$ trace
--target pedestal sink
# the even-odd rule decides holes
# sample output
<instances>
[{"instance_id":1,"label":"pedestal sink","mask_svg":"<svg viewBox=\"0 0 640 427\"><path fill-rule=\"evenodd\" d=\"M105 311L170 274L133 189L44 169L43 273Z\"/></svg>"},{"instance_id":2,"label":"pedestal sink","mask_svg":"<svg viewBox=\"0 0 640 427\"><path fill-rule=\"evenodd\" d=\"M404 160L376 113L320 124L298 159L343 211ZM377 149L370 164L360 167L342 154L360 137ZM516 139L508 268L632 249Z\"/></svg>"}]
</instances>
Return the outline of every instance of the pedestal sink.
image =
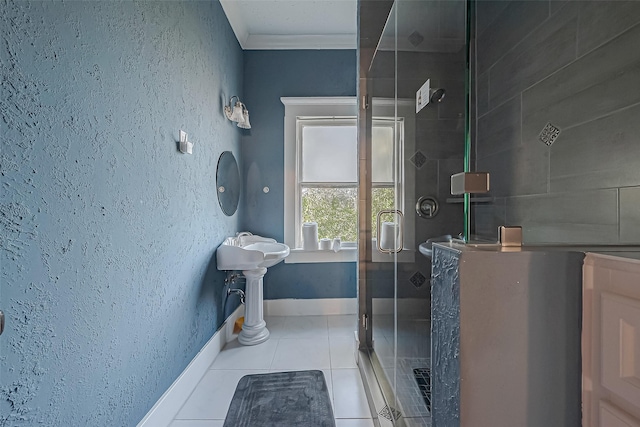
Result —
<instances>
[{"instance_id":1,"label":"pedestal sink","mask_svg":"<svg viewBox=\"0 0 640 427\"><path fill-rule=\"evenodd\" d=\"M268 268L280 262L289 255L290 250L288 246L273 239L255 235L248 232L243 232L234 237L229 237L218 247L216 255L217 259L217 269L226 271L241 270L246 279L245 300L245 316L243 326L238 338L239 342L244 345L254 345L264 342L270 337L263 314L263 278Z\"/></svg>"}]
</instances>

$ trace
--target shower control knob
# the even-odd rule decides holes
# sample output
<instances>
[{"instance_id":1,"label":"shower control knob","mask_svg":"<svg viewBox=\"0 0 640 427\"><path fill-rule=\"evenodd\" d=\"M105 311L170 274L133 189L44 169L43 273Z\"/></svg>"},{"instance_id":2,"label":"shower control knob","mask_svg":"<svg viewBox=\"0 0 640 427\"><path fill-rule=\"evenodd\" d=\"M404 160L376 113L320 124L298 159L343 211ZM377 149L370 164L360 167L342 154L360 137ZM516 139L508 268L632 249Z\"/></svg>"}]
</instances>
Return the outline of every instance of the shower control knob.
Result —
<instances>
[{"instance_id":1,"label":"shower control knob","mask_svg":"<svg viewBox=\"0 0 640 427\"><path fill-rule=\"evenodd\" d=\"M433 197L420 197L416 204L416 211L419 216L423 218L433 218L437 214L439 206L437 200Z\"/></svg>"}]
</instances>

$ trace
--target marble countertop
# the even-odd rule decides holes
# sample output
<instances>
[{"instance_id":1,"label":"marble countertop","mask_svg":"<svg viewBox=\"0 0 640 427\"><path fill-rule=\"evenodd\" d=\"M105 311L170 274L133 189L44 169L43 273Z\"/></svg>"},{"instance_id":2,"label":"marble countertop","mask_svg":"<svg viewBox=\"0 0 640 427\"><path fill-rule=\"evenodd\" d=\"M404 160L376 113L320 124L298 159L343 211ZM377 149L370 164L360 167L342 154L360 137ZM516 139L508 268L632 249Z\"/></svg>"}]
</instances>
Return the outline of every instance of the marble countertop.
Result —
<instances>
[{"instance_id":1,"label":"marble countertop","mask_svg":"<svg viewBox=\"0 0 640 427\"><path fill-rule=\"evenodd\" d=\"M535 252L542 251L546 252L559 251L565 251L589 253L594 253L611 256L631 259L640 260L640 245L542 245L525 245L521 247L504 247L497 243L479 242L471 242L465 245L462 241L454 240L451 242L434 242L434 245L440 245L462 251L470 251L513 252L525 252L530 251Z\"/></svg>"}]
</instances>

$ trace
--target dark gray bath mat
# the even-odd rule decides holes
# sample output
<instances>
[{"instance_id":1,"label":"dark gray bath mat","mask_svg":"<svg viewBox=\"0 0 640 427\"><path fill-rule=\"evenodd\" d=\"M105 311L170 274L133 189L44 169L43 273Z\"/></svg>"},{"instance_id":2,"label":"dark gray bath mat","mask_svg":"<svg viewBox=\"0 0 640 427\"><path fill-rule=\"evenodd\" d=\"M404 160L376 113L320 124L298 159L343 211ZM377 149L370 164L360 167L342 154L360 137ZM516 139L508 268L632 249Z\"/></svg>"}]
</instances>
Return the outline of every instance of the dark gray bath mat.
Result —
<instances>
[{"instance_id":1,"label":"dark gray bath mat","mask_svg":"<svg viewBox=\"0 0 640 427\"><path fill-rule=\"evenodd\" d=\"M230 405L224 424L225 427L335 427L335 423L328 391L322 370L287 372L251 375L244 376L239 382Z\"/></svg>"}]
</instances>

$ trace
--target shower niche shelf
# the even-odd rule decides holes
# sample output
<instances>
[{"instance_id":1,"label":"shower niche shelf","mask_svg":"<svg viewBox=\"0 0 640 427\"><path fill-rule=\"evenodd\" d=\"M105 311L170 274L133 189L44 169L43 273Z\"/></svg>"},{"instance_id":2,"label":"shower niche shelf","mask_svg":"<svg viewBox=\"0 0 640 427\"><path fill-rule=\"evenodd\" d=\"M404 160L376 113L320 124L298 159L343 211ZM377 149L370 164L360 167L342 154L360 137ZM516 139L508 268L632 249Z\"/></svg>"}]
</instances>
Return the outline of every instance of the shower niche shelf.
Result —
<instances>
[{"instance_id":1,"label":"shower niche shelf","mask_svg":"<svg viewBox=\"0 0 640 427\"><path fill-rule=\"evenodd\" d=\"M471 197L470 200L471 203L492 203L496 200L495 199L494 197ZM464 203L464 197L452 197L446 199L446 203Z\"/></svg>"}]
</instances>

